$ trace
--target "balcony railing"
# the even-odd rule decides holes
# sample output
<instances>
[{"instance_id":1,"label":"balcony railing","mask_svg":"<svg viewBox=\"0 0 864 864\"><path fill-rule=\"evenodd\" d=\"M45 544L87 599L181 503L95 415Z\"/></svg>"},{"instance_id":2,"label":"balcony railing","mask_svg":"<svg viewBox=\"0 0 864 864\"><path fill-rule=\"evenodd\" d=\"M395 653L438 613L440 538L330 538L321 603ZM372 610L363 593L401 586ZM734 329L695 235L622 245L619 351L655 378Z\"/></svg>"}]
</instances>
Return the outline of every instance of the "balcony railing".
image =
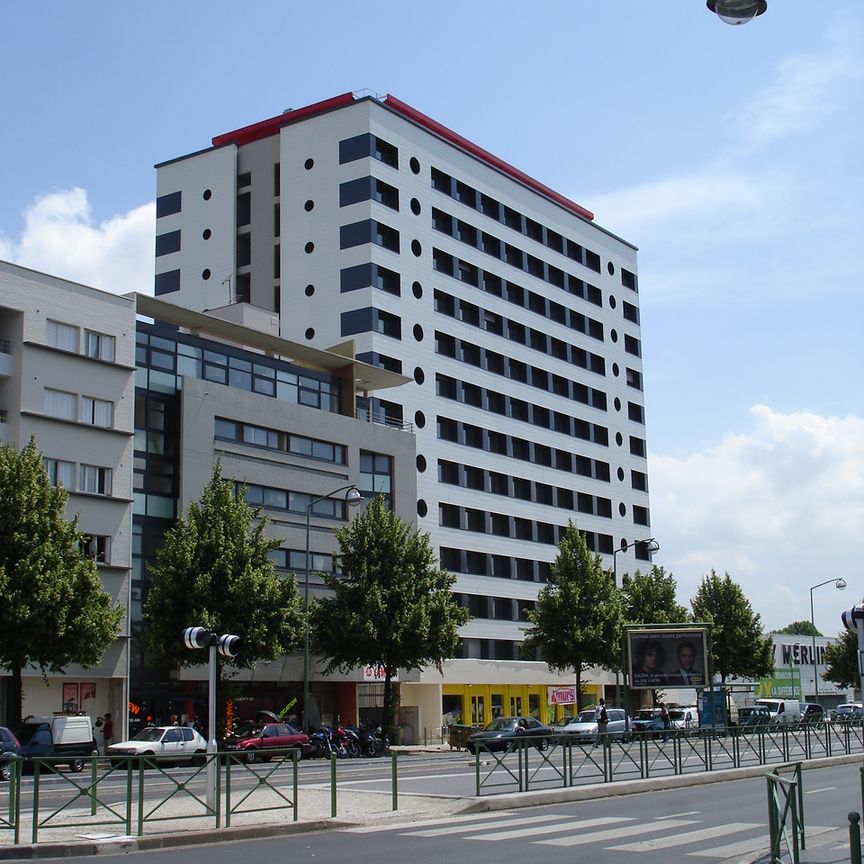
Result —
<instances>
[{"instance_id":1,"label":"balcony railing","mask_svg":"<svg viewBox=\"0 0 864 864\"><path fill-rule=\"evenodd\" d=\"M410 432L414 432L414 424L409 421L404 421L400 418L388 416L382 412L372 412L362 409L357 409L355 413L356 418L361 420L388 427Z\"/></svg>"}]
</instances>

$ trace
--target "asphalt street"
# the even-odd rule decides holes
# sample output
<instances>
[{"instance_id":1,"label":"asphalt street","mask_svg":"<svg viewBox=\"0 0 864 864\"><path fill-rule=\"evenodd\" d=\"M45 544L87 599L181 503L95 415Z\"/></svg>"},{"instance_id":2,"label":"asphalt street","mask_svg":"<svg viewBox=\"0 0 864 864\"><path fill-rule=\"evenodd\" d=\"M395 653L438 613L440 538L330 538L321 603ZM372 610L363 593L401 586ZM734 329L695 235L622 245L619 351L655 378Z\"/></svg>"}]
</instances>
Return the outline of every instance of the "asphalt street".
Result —
<instances>
[{"instance_id":1,"label":"asphalt street","mask_svg":"<svg viewBox=\"0 0 864 864\"><path fill-rule=\"evenodd\" d=\"M504 864L542 859L545 864L569 864L583 860L604 864L668 864L671 860L722 864L757 861L768 848L768 812L766 779L761 777L715 784L564 804L516 808L495 812L349 828L266 839L224 843L99 857L100 864L115 864L132 859L141 864L186 864L205 861L209 864L282 860L320 864L379 864L382 860L437 864L444 860L468 859L474 864ZM856 763L804 772L804 805L809 847L824 855L811 860L832 861L848 860L848 844L838 846L836 829L845 828L848 810L861 808L860 766Z\"/></svg>"}]
</instances>

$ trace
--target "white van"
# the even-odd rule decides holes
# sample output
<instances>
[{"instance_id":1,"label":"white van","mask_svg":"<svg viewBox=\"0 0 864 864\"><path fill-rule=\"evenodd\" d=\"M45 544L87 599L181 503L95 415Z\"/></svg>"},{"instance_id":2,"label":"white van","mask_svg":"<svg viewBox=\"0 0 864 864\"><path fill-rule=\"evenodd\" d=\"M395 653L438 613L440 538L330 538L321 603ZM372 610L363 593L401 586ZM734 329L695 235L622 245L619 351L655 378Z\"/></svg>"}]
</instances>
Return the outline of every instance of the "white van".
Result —
<instances>
[{"instance_id":1,"label":"white van","mask_svg":"<svg viewBox=\"0 0 864 864\"><path fill-rule=\"evenodd\" d=\"M790 699L784 699L764 698L756 701L755 705L763 705L767 707L770 715L769 722L772 724L785 724L800 723L802 714L800 700Z\"/></svg>"},{"instance_id":2,"label":"white van","mask_svg":"<svg viewBox=\"0 0 864 864\"><path fill-rule=\"evenodd\" d=\"M86 760L97 748L91 718L85 715L57 715L49 717L28 718L18 730L17 736L21 746L21 755L25 757L69 757L68 765L71 771L77 772L83 769Z\"/></svg>"},{"instance_id":3,"label":"white van","mask_svg":"<svg viewBox=\"0 0 864 864\"><path fill-rule=\"evenodd\" d=\"M697 708L694 706L677 706L668 708L671 728L688 729L692 729L699 728L699 717Z\"/></svg>"}]
</instances>

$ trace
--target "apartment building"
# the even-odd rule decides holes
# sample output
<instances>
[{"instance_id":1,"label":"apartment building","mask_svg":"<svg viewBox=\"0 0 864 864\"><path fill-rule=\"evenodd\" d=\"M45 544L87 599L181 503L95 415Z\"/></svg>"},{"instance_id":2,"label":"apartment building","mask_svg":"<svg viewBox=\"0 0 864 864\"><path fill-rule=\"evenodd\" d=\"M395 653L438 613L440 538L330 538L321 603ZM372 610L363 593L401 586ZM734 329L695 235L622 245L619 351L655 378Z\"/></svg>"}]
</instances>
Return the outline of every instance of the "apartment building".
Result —
<instances>
[{"instance_id":1,"label":"apartment building","mask_svg":"<svg viewBox=\"0 0 864 864\"><path fill-rule=\"evenodd\" d=\"M332 529L345 525L351 514L343 493L354 484L366 500L380 493L402 518L412 520L416 500L415 439L409 426L375 423L366 415L356 417L356 387L375 392L405 385L406 377L354 360L346 344L337 353L291 342L278 335L278 315L240 303L204 313L173 305L162 298L137 295L134 467L133 572L131 587L131 722L133 729L149 719L206 717L208 697L206 665L174 670L152 666L145 651L143 610L148 586L148 567L168 530L210 480L216 460L221 462L222 476L235 482L252 506L262 505L269 518L268 532L282 541L273 556L278 574L298 580L301 594L313 599L325 590L321 572L338 573ZM252 670L236 670L221 697L229 700L233 717L250 719L258 709L302 713L303 658L300 654L260 663ZM313 656L310 671L310 719L354 718L364 709L379 709L384 685L362 668L351 674L325 676Z\"/></svg>"},{"instance_id":2,"label":"apartment building","mask_svg":"<svg viewBox=\"0 0 864 864\"><path fill-rule=\"evenodd\" d=\"M281 337L322 350L352 339L358 359L411 380L386 394L358 391L357 408L383 423L411 424L416 436L416 524L430 533L444 567L458 576L455 591L474 617L462 632L459 656L445 663L443 680L435 669L402 678L402 698L424 715L480 723L499 713L532 713L549 718L551 688L574 679L550 673L544 663L521 657L522 632L569 519L575 522L593 550L620 573L650 566L650 521L636 248L595 222L593 213L398 99L348 93L215 136L208 148L157 165L156 296L196 311L232 304L256 307L277 317ZM612 682L597 670L586 677L597 696Z\"/></svg>"},{"instance_id":3,"label":"apartment building","mask_svg":"<svg viewBox=\"0 0 864 864\"><path fill-rule=\"evenodd\" d=\"M0 260L0 441L21 450L33 436L44 457L51 481L68 489L68 516L79 515L79 528L89 536L89 552L95 558L104 587L115 603L126 610L119 635L95 668L67 667L65 674L44 676L36 666L24 670L23 715L42 715L65 711L83 711L94 717L109 711L117 718L125 718L129 656L128 612L131 558L135 307L131 300ZM117 733L124 728L123 720L117 720ZM4 686L0 701L8 697Z\"/></svg>"}]
</instances>

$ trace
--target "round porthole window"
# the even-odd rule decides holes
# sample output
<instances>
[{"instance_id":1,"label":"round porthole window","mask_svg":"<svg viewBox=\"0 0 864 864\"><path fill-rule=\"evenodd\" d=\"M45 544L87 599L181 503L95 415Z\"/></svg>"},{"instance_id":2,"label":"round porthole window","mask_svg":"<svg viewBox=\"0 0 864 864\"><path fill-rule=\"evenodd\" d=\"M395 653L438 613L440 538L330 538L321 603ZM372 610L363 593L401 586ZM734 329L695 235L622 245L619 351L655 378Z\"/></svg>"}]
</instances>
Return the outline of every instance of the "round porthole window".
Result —
<instances>
[{"instance_id":1,"label":"round porthole window","mask_svg":"<svg viewBox=\"0 0 864 864\"><path fill-rule=\"evenodd\" d=\"M314 160L311 158L307 158L304 163L304 168L307 170L311 170L314 165Z\"/></svg>"},{"instance_id":2,"label":"round porthole window","mask_svg":"<svg viewBox=\"0 0 864 864\"><path fill-rule=\"evenodd\" d=\"M619 467L617 470L617 476L619 480L623 482L625 478L625 473L623 468Z\"/></svg>"},{"instance_id":3,"label":"round porthole window","mask_svg":"<svg viewBox=\"0 0 864 864\"><path fill-rule=\"evenodd\" d=\"M419 342L423 340L424 334L422 327L418 324L415 324L413 328L413 335L415 340Z\"/></svg>"},{"instance_id":4,"label":"round porthole window","mask_svg":"<svg viewBox=\"0 0 864 864\"><path fill-rule=\"evenodd\" d=\"M421 299L423 295L423 290L422 286L418 281L414 281L412 285L412 290L413 296L417 299Z\"/></svg>"},{"instance_id":5,"label":"round porthole window","mask_svg":"<svg viewBox=\"0 0 864 864\"><path fill-rule=\"evenodd\" d=\"M414 421L417 428L422 429L425 427L426 421L425 414L421 411L415 412Z\"/></svg>"},{"instance_id":6,"label":"round porthole window","mask_svg":"<svg viewBox=\"0 0 864 864\"><path fill-rule=\"evenodd\" d=\"M313 200L310 199L305 202L304 206L305 212L309 212L313 210L315 205Z\"/></svg>"},{"instance_id":7,"label":"round porthole window","mask_svg":"<svg viewBox=\"0 0 864 864\"><path fill-rule=\"evenodd\" d=\"M612 369L613 373L613 376L618 377L620 373L620 371L619 367L617 363L613 363Z\"/></svg>"},{"instance_id":8,"label":"round porthole window","mask_svg":"<svg viewBox=\"0 0 864 864\"><path fill-rule=\"evenodd\" d=\"M428 508L426 503L424 499L419 499L417 503L417 513L421 518L426 516L428 512Z\"/></svg>"},{"instance_id":9,"label":"round porthole window","mask_svg":"<svg viewBox=\"0 0 864 864\"><path fill-rule=\"evenodd\" d=\"M210 279L211 275L211 273L210 269L204 269L202 272L202 279L206 281Z\"/></svg>"},{"instance_id":10,"label":"round porthole window","mask_svg":"<svg viewBox=\"0 0 864 864\"><path fill-rule=\"evenodd\" d=\"M315 292L315 286L312 284L308 284L305 288L305 296L309 297L313 296Z\"/></svg>"},{"instance_id":11,"label":"round porthole window","mask_svg":"<svg viewBox=\"0 0 864 864\"><path fill-rule=\"evenodd\" d=\"M314 250L314 243L310 241L306 243L304 249L307 254L311 254Z\"/></svg>"},{"instance_id":12,"label":"round porthole window","mask_svg":"<svg viewBox=\"0 0 864 864\"><path fill-rule=\"evenodd\" d=\"M409 161L410 169L415 175L420 173L421 167L419 161L416 157L411 157Z\"/></svg>"},{"instance_id":13,"label":"round porthole window","mask_svg":"<svg viewBox=\"0 0 864 864\"><path fill-rule=\"evenodd\" d=\"M607 271L610 275L614 275L615 271L615 269L614 265L611 261L607 263Z\"/></svg>"},{"instance_id":14,"label":"round porthole window","mask_svg":"<svg viewBox=\"0 0 864 864\"><path fill-rule=\"evenodd\" d=\"M612 309L615 309L617 305L617 301L615 296L613 295L609 295L609 304Z\"/></svg>"},{"instance_id":15,"label":"round porthole window","mask_svg":"<svg viewBox=\"0 0 864 864\"><path fill-rule=\"evenodd\" d=\"M419 385L422 385L425 381L425 373L421 367L415 367L413 374L415 382Z\"/></svg>"},{"instance_id":16,"label":"round porthole window","mask_svg":"<svg viewBox=\"0 0 864 864\"><path fill-rule=\"evenodd\" d=\"M616 397L614 400L614 406L616 411L620 411L621 409L621 403L622 405L620 398Z\"/></svg>"},{"instance_id":17,"label":"round porthole window","mask_svg":"<svg viewBox=\"0 0 864 864\"><path fill-rule=\"evenodd\" d=\"M315 332L314 328L307 328L305 332L305 337L307 340L311 340L315 337Z\"/></svg>"},{"instance_id":18,"label":"round porthole window","mask_svg":"<svg viewBox=\"0 0 864 864\"><path fill-rule=\"evenodd\" d=\"M420 257L422 254L422 247L419 241L418 242L416 239L411 241L411 250L415 257Z\"/></svg>"},{"instance_id":19,"label":"round porthole window","mask_svg":"<svg viewBox=\"0 0 864 864\"><path fill-rule=\"evenodd\" d=\"M211 199L212 195L212 191L209 189L205 189L202 196L204 201L208 201Z\"/></svg>"},{"instance_id":20,"label":"round porthole window","mask_svg":"<svg viewBox=\"0 0 864 864\"><path fill-rule=\"evenodd\" d=\"M208 240L211 238L212 234L211 229L207 228L202 233L202 237L204 240Z\"/></svg>"},{"instance_id":21,"label":"round porthole window","mask_svg":"<svg viewBox=\"0 0 864 864\"><path fill-rule=\"evenodd\" d=\"M618 432L615 437L616 443L619 447L622 446L623 442L623 438L622 433Z\"/></svg>"},{"instance_id":22,"label":"round porthole window","mask_svg":"<svg viewBox=\"0 0 864 864\"><path fill-rule=\"evenodd\" d=\"M623 502L619 504L619 513L622 517L626 515L627 510L626 506Z\"/></svg>"},{"instance_id":23,"label":"round porthole window","mask_svg":"<svg viewBox=\"0 0 864 864\"><path fill-rule=\"evenodd\" d=\"M424 473L427 468L427 462L425 458L422 454L418 454L416 458L416 466L419 473Z\"/></svg>"},{"instance_id":24,"label":"round porthole window","mask_svg":"<svg viewBox=\"0 0 864 864\"><path fill-rule=\"evenodd\" d=\"M618 339L618 335L616 330L612 329L610 332L610 337L613 343L617 343Z\"/></svg>"},{"instance_id":25,"label":"round porthole window","mask_svg":"<svg viewBox=\"0 0 864 864\"><path fill-rule=\"evenodd\" d=\"M420 215L421 211L421 204L417 198L412 198L410 204L411 210L414 215Z\"/></svg>"}]
</instances>

